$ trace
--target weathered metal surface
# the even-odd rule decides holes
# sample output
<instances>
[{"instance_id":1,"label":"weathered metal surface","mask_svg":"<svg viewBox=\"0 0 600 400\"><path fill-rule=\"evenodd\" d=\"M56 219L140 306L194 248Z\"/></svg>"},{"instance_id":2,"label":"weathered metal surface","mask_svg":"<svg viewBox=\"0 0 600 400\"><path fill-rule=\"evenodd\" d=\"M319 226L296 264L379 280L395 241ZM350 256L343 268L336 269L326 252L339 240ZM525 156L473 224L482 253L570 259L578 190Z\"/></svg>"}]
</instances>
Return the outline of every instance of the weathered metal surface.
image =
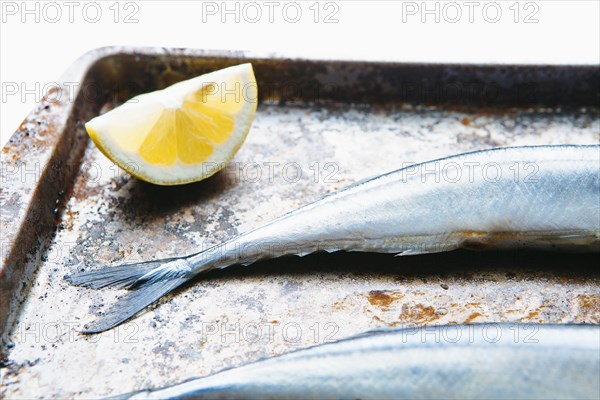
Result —
<instances>
[{"instance_id":1,"label":"weathered metal surface","mask_svg":"<svg viewBox=\"0 0 600 400\"><path fill-rule=\"evenodd\" d=\"M600 110L590 106L597 97L598 71L570 68L425 66L406 66L382 63L345 63L252 58L263 97L247 142L226 169L206 181L182 187L158 187L139 181L120 171L88 143L52 239L41 247L36 276L22 278L30 288L20 313L13 302L15 324L4 338L8 343L0 393L7 398L101 396L172 383L227 367L384 326L482 322L600 323L600 274L594 269L598 256L523 252L489 253L462 252L402 258L373 254L320 254L299 258L287 258L210 273L161 300L157 306L112 331L92 336L80 336L78 329L119 295L118 291L75 288L62 279L77 268L91 268L104 264L186 254L216 243L360 179L405 165L446 155L497 146L533 144L594 143L600 139ZM72 118L73 124L50 122L62 135L80 135L82 120L139 92L151 90L204 71L238 62L244 55L218 56L199 52L131 51L103 50L107 56L88 69L81 88L96 87L96 97L87 96L59 115ZM2 157L24 157L21 136L16 136ZM17 182L3 182L2 207L6 207L9 191L19 198ZM25 225L27 208L19 204L11 211ZM512 108L510 92L524 81L528 92L516 91ZM38 109L27 120L34 124L44 111ZM3 230L11 216L2 211ZM23 189L25 205L34 199ZM448 88L471 88L457 94ZM408 81L419 90L404 90Z\"/></svg>"}]
</instances>

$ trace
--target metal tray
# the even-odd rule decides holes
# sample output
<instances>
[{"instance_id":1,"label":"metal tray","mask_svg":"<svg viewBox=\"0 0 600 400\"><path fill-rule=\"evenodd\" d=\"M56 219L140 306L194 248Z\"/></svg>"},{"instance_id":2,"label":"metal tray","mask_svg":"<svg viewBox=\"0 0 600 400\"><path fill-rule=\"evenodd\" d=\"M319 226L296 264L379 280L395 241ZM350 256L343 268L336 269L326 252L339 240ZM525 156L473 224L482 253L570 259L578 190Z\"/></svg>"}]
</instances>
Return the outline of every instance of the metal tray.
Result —
<instances>
[{"instance_id":1,"label":"metal tray","mask_svg":"<svg viewBox=\"0 0 600 400\"><path fill-rule=\"evenodd\" d=\"M508 145L598 142L600 133L600 70L593 66L556 66L457 65L291 59L195 50L107 48L91 52L76 62L60 81L65 85L37 105L2 151L2 190L0 198L2 245L0 320L3 340L0 395L7 398L56 397L96 397L173 383L276 354L381 327L482 322L600 323L600 275L594 267L597 256L524 252L485 253L463 252L401 258L376 254L317 254L302 258L290 257L207 274L159 302L157 306L112 331L92 336L79 335L78 330L119 295L118 291L75 288L63 280L64 275L80 268L189 253L253 227L365 177L424 160L466 151ZM182 187L158 187L136 180L113 166L86 138L83 122L138 93L150 91L208 71L247 61L254 64L261 97L255 121L245 145L226 169L206 181Z\"/></svg>"}]
</instances>

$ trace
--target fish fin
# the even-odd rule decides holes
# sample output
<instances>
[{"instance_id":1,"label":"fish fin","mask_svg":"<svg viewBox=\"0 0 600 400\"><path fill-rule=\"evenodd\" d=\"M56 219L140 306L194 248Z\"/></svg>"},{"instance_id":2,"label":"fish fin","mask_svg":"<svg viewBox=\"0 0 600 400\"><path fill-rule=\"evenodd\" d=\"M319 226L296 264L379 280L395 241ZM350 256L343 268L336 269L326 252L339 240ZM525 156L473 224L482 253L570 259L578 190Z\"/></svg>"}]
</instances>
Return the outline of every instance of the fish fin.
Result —
<instances>
[{"instance_id":1,"label":"fish fin","mask_svg":"<svg viewBox=\"0 0 600 400\"><path fill-rule=\"evenodd\" d=\"M85 325L82 334L90 334L99 333L111 329L127 320L168 293L187 281L188 277L179 277L179 278L156 282L152 284L142 286L132 291L121 297L98 319L90 323Z\"/></svg>"},{"instance_id":2,"label":"fish fin","mask_svg":"<svg viewBox=\"0 0 600 400\"><path fill-rule=\"evenodd\" d=\"M143 276L150 271L169 261L175 260L175 258L149 261L139 263L123 264L115 266L109 266L89 271L82 271L69 275L65 276L65 279L75 286L81 286L94 289L111 288L124 289L132 286Z\"/></svg>"},{"instance_id":3,"label":"fish fin","mask_svg":"<svg viewBox=\"0 0 600 400\"><path fill-rule=\"evenodd\" d=\"M93 271L78 273L66 278L76 285L97 288L109 287L122 288L127 288L131 291L119 299L97 320L85 326L82 332L86 334L97 333L110 329L122 323L182 284L193 276L191 267L186 258L160 260L137 264L122 265L114 267L109 266Z\"/></svg>"}]
</instances>

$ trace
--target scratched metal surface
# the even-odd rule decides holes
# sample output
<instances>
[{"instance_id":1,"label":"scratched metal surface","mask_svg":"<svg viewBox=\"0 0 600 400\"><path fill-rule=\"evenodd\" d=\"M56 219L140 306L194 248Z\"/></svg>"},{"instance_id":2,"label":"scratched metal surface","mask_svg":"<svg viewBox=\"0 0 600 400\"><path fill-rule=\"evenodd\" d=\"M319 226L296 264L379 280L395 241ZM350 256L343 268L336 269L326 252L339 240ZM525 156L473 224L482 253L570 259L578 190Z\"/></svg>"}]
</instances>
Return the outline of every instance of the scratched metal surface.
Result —
<instances>
[{"instance_id":1,"label":"scratched metal surface","mask_svg":"<svg viewBox=\"0 0 600 400\"><path fill-rule=\"evenodd\" d=\"M283 102L276 94L260 103L255 121L245 145L226 169L205 182L170 189L143 183L118 170L89 142L56 225L56 233L40 258L25 301L8 336L0 393L4 398L73 397L91 398L174 383L266 357L381 327L480 322L600 323L600 274L593 268L598 256L525 252L481 253L457 252L445 254L401 258L375 254L318 254L302 258L292 257L209 273L166 298L140 316L114 330L90 337L77 334L78 329L122 293L111 290L96 291L70 286L62 277L75 270L107 264L187 254L233 236L358 180L411 163L471 150L510 145L577 143L596 143L600 138L600 110L587 106L491 106L430 104L413 101L372 102L366 91L358 102L343 99L297 98ZM355 82L343 84L362 88L374 82L360 80L368 64L356 64ZM126 93L93 105L108 110L131 93ZM256 67L259 84L270 74L267 61ZM181 78L170 66L161 72ZM174 65L181 53L165 57ZM309 69L305 73L309 78L318 73ZM39 114L28 117L33 124Z\"/></svg>"}]
</instances>

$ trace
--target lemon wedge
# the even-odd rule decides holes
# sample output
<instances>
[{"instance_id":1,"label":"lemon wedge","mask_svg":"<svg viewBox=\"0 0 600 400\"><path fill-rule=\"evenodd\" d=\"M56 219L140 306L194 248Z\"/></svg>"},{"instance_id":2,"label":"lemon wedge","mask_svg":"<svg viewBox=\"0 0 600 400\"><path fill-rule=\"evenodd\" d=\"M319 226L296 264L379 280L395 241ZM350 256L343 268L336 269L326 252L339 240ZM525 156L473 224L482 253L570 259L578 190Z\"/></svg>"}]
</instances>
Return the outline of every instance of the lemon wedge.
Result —
<instances>
[{"instance_id":1,"label":"lemon wedge","mask_svg":"<svg viewBox=\"0 0 600 400\"><path fill-rule=\"evenodd\" d=\"M256 112L258 88L251 64L248 63L223 69L180 82L161 90L137 96L118 107L87 122L85 126L89 135L96 145L110 160L137 178L159 185L177 185L203 180L224 167L233 157L243 143L248 133Z\"/></svg>"}]
</instances>

